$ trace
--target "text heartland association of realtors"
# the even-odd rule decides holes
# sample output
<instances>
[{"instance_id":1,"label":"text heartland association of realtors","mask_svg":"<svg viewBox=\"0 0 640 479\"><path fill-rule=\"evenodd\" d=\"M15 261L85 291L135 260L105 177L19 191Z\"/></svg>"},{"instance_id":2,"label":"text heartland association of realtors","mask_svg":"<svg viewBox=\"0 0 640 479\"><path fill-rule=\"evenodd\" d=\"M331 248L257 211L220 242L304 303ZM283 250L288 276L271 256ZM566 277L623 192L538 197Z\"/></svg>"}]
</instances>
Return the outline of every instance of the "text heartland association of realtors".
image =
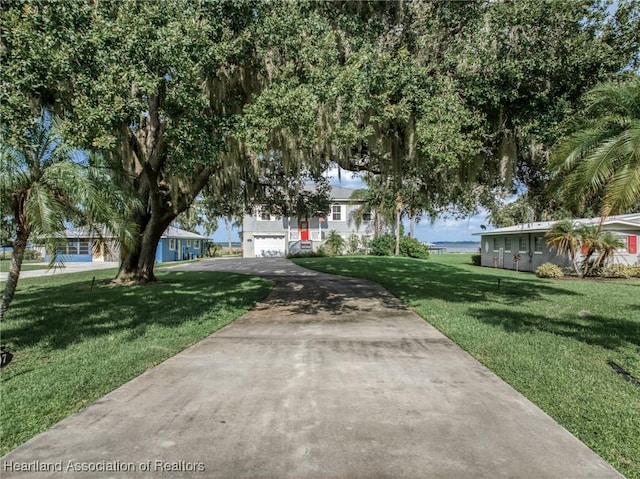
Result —
<instances>
[{"instance_id":1,"label":"text heartland association of realtors","mask_svg":"<svg viewBox=\"0 0 640 479\"><path fill-rule=\"evenodd\" d=\"M110 461L87 462L65 461L46 462L35 460L37 461L23 462L3 461L2 471L5 472L147 472L205 472L205 465L200 462L174 461L170 462L158 460L150 460L137 463L132 462Z\"/></svg>"}]
</instances>

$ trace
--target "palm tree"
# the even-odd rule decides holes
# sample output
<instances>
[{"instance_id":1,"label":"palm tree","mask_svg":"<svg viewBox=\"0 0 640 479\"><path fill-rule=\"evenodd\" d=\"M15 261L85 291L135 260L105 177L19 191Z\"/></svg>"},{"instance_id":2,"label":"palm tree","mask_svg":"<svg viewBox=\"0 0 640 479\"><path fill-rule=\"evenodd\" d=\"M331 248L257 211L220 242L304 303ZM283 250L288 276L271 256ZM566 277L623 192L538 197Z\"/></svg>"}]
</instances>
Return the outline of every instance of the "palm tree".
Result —
<instances>
[{"instance_id":1,"label":"palm tree","mask_svg":"<svg viewBox=\"0 0 640 479\"><path fill-rule=\"evenodd\" d=\"M640 77L636 77L625 83L608 83L598 86L587 94L588 105L585 113L587 118L583 127L564 141L552 157L551 167L556 177L563 178L560 196L572 212L577 213L594 197L602 196L601 216L605 217L626 211L638 204L640 197Z\"/></svg>"},{"instance_id":2,"label":"palm tree","mask_svg":"<svg viewBox=\"0 0 640 479\"><path fill-rule=\"evenodd\" d=\"M569 256L577 273L581 276L591 275L601 267L608 265L612 259L616 250L624 246L624 242L613 233L609 231L603 231L600 224L576 226L571 220L565 219L554 224L552 228L545 234L549 248L556 250L558 254ZM577 262L579 248L582 250L583 258L581 268ZM598 255L592 260L595 254Z\"/></svg>"},{"instance_id":3,"label":"palm tree","mask_svg":"<svg viewBox=\"0 0 640 479\"><path fill-rule=\"evenodd\" d=\"M612 232L610 231L604 231L599 236L597 250L599 254L595 262L595 266L596 268L608 266L613 258L616 250L625 246L625 242Z\"/></svg>"},{"instance_id":4,"label":"palm tree","mask_svg":"<svg viewBox=\"0 0 640 479\"><path fill-rule=\"evenodd\" d=\"M383 225L390 225L394 223L396 214L396 209L395 196L390 189L385 187L383 183L379 180L374 178L366 178L368 188L355 190L351 196L352 204L357 204L361 205L356 209L354 216L354 223L358 229L363 221L365 215L371 215L374 222L374 236L380 236Z\"/></svg>"},{"instance_id":5,"label":"palm tree","mask_svg":"<svg viewBox=\"0 0 640 479\"><path fill-rule=\"evenodd\" d=\"M577 263L577 253L580 246L580 242L579 231L571 220L567 219L555 223L551 229L545 235L549 249L555 249L559 255L567 255L571 261L577 274L580 270Z\"/></svg>"},{"instance_id":6,"label":"palm tree","mask_svg":"<svg viewBox=\"0 0 640 479\"><path fill-rule=\"evenodd\" d=\"M4 316L14 296L18 282L25 251L30 237L34 236L52 252L51 265L57 260L55 249L64 238L65 222L73 221L79 226L86 226L99 236L102 229L107 228L127 246L135 242L135 226L126 220L129 209L137 205L109 183L110 177L98 163L102 160L97 155L89 156L70 149L59 133L59 121L44 110L33 127L26 132L24 145L17 147L10 147L3 142L0 151L0 201L3 206L2 213L11 217L15 226L12 257L6 284L0 307L0 320Z\"/></svg>"},{"instance_id":7,"label":"palm tree","mask_svg":"<svg viewBox=\"0 0 640 479\"><path fill-rule=\"evenodd\" d=\"M333 229L328 235L324 243L325 251L330 255L340 255L345 246L345 241L343 237Z\"/></svg>"}]
</instances>

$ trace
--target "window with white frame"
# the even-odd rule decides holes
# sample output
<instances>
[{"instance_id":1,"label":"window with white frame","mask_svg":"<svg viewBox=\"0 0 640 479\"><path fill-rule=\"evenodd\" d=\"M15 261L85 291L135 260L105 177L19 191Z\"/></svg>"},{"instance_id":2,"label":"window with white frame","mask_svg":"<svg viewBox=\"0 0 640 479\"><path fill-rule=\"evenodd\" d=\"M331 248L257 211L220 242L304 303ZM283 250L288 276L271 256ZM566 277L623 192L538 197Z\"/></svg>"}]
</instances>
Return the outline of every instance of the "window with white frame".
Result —
<instances>
[{"instance_id":1,"label":"window with white frame","mask_svg":"<svg viewBox=\"0 0 640 479\"><path fill-rule=\"evenodd\" d=\"M187 241L186 239L186 245L187 247L191 247L192 243L192 240L188 239Z\"/></svg>"},{"instance_id":2,"label":"window with white frame","mask_svg":"<svg viewBox=\"0 0 640 479\"><path fill-rule=\"evenodd\" d=\"M260 217L259 215L260 220L266 221L270 221L271 219L270 214L267 212L261 212Z\"/></svg>"},{"instance_id":3,"label":"window with white frame","mask_svg":"<svg viewBox=\"0 0 640 479\"><path fill-rule=\"evenodd\" d=\"M544 238L541 236L536 236L534 239L534 249L535 253L542 253L543 251L544 242Z\"/></svg>"},{"instance_id":4,"label":"window with white frame","mask_svg":"<svg viewBox=\"0 0 640 479\"><path fill-rule=\"evenodd\" d=\"M193 245L194 249L200 249L200 240L194 240Z\"/></svg>"},{"instance_id":5,"label":"window with white frame","mask_svg":"<svg viewBox=\"0 0 640 479\"><path fill-rule=\"evenodd\" d=\"M505 237L505 251L511 252L511 238L509 237Z\"/></svg>"},{"instance_id":6,"label":"window with white frame","mask_svg":"<svg viewBox=\"0 0 640 479\"><path fill-rule=\"evenodd\" d=\"M528 252L528 242L526 237L520 237L519 240L519 247L518 247L520 252Z\"/></svg>"},{"instance_id":7,"label":"window with white frame","mask_svg":"<svg viewBox=\"0 0 640 479\"><path fill-rule=\"evenodd\" d=\"M367 222L372 220L372 215L371 211L365 211L362 216L362 221L363 221Z\"/></svg>"},{"instance_id":8,"label":"window with white frame","mask_svg":"<svg viewBox=\"0 0 640 479\"><path fill-rule=\"evenodd\" d=\"M175 250L176 248L176 240L174 239L169 239L169 250Z\"/></svg>"},{"instance_id":9,"label":"window with white frame","mask_svg":"<svg viewBox=\"0 0 640 479\"><path fill-rule=\"evenodd\" d=\"M331 217L332 221L342 221L342 206L340 205L333 205L332 208L332 215Z\"/></svg>"},{"instance_id":10,"label":"window with white frame","mask_svg":"<svg viewBox=\"0 0 640 479\"><path fill-rule=\"evenodd\" d=\"M493 249L494 251L498 251L500 248L500 241L498 237L494 237L493 240Z\"/></svg>"}]
</instances>

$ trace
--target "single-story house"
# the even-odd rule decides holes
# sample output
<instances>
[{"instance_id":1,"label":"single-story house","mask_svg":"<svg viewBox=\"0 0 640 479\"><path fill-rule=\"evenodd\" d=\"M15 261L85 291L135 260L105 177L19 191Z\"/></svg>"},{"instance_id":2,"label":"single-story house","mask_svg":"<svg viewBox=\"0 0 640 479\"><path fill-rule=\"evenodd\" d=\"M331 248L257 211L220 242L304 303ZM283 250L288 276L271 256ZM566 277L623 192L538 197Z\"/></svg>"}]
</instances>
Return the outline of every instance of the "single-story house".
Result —
<instances>
[{"instance_id":1,"label":"single-story house","mask_svg":"<svg viewBox=\"0 0 640 479\"><path fill-rule=\"evenodd\" d=\"M362 202L350 199L354 189L333 186L330 192L331 204L330 209L324 217L303 218L274 216L262 211L258 208L255 214L249 215L244 215L242 225L242 235L243 257L251 258L258 257L278 257L293 253L309 251L317 251L323 243L328 233L334 230L346 240L355 233L360 238L371 238L374 234L374 223L371 214L365 213L360 224L356 226L355 217L356 213L362 206Z\"/></svg>"},{"instance_id":2,"label":"single-story house","mask_svg":"<svg viewBox=\"0 0 640 479\"><path fill-rule=\"evenodd\" d=\"M207 238L201 235L169 226L160 239L156 253L156 262L159 263L192 259L202 256Z\"/></svg>"},{"instance_id":3,"label":"single-story house","mask_svg":"<svg viewBox=\"0 0 640 479\"><path fill-rule=\"evenodd\" d=\"M58 245L58 254L63 263L69 262L120 261L120 247L111 239L108 232L101 234L105 241L101 243L96 239L96 235L87 228L74 228L65 230L66 243ZM156 262L160 263L195 258L203 255L204 242L207 238L198 234L186 231L170 226L163 234L159 242L156 254ZM45 254L45 260L49 261L49 256Z\"/></svg>"},{"instance_id":4,"label":"single-story house","mask_svg":"<svg viewBox=\"0 0 640 479\"><path fill-rule=\"evenodd\" d=\"M570 259L565 256L559 255L548 247L545 235L557 221L538 222L526 223L473 234L481 236L481 265L491 267L510 269L516 269L516 260L519 256L517 268L522 271L535 271L541 264L549 262L565 268L571 265ZM640 264L640 254L638 254L638 239L640 235L640 213L607 217L602 223L602 229L615 233L624 242L625 246L616 252L613 259L614 263L629 264ZM595 225L600 223L601 218L582 218L573 220L575 225Z\"/></svg>"}]
</instances>

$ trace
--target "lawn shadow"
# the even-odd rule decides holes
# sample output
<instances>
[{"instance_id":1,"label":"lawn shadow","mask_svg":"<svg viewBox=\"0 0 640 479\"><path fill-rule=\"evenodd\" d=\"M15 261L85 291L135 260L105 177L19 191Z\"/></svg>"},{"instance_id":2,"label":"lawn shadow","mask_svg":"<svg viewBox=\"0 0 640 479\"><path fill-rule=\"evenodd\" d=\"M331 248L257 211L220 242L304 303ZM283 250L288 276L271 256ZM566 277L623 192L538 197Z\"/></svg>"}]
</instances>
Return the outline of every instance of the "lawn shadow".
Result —
<instances>
[{"instance_id":1,"label":"lawn shadow","mask_svg":"<svg viewBox=\"0 0 640 479\"><path fill-rule=\"evenodd\" d=\"M554 334L583 342L587 344L596 345L609 349L616 349L628 343L640 346L640 323L622 318L610 318L598 315L593 315L582 317L576 314L575 318L567 317L560 319L551 318L545 315L495 308L484 309L474 308L469 310L469 314L476 319L491 326L499 327L508 332L521 333L535 330Z\"/></svg>"},{"instance_id":2,"label":"lawn shadow","mask_svg":"<svg viewBox=\"0 0 640 479\"><path fill-rule=\"evenodd\" d=\"M237 308L249 308L257 301L263 298L266 288L263 280L238 274L210 272L173 272L160 275L158 282L139 286L115 286L97 283L92 289L91 281L76 281L55 285L29 286L18 292L12 308L3 322L3 342L19 349L43 342L51 349L63 349L86 338L117 334L127 330L124 340L132 340L143 335L150 325L157 324L170 328L177 327L186 322L197 320L205 313L213 315Z\"/></svg>"},{"instance_id":3,"label":"lawn shadow","mask_svg":"<svg viewBox=\"0 0 640 479\"><path fill-rule=\"evenodd\" d=\"M330 315L332 321L344 320L349 321L348 315L352 313L369 312L381 306L394 310L407 311L407 307L393 295L389 294L376 283L340 276L331 277L323 276L298 276L266 275L266 277L276 283L276 287L265 301L265 307L280 309L287 312L288 316ZM309 319L301 319L303 323Z\"/></svg>"},{"instance_id":4,"label":"lawn shadow","mask_svg":"<svg viewBox=\"0 0 640 479\"><path fill-rule=\"evenodd\" d=\"M356 276L376 282L408 303L434 299L455 303L478 303L488 301L505 303L540 300L550 295L575 296L581 294L556 286L550 282L543 282L527 273L520 273L506 270L482 269L472 270L462 267L434 262L397 258L376 258L373 263L370 258L357 257L355 258L341 258L339 263L317 259L300 262L301 265L340 275Z\"/></svg>"}]
</instances>

